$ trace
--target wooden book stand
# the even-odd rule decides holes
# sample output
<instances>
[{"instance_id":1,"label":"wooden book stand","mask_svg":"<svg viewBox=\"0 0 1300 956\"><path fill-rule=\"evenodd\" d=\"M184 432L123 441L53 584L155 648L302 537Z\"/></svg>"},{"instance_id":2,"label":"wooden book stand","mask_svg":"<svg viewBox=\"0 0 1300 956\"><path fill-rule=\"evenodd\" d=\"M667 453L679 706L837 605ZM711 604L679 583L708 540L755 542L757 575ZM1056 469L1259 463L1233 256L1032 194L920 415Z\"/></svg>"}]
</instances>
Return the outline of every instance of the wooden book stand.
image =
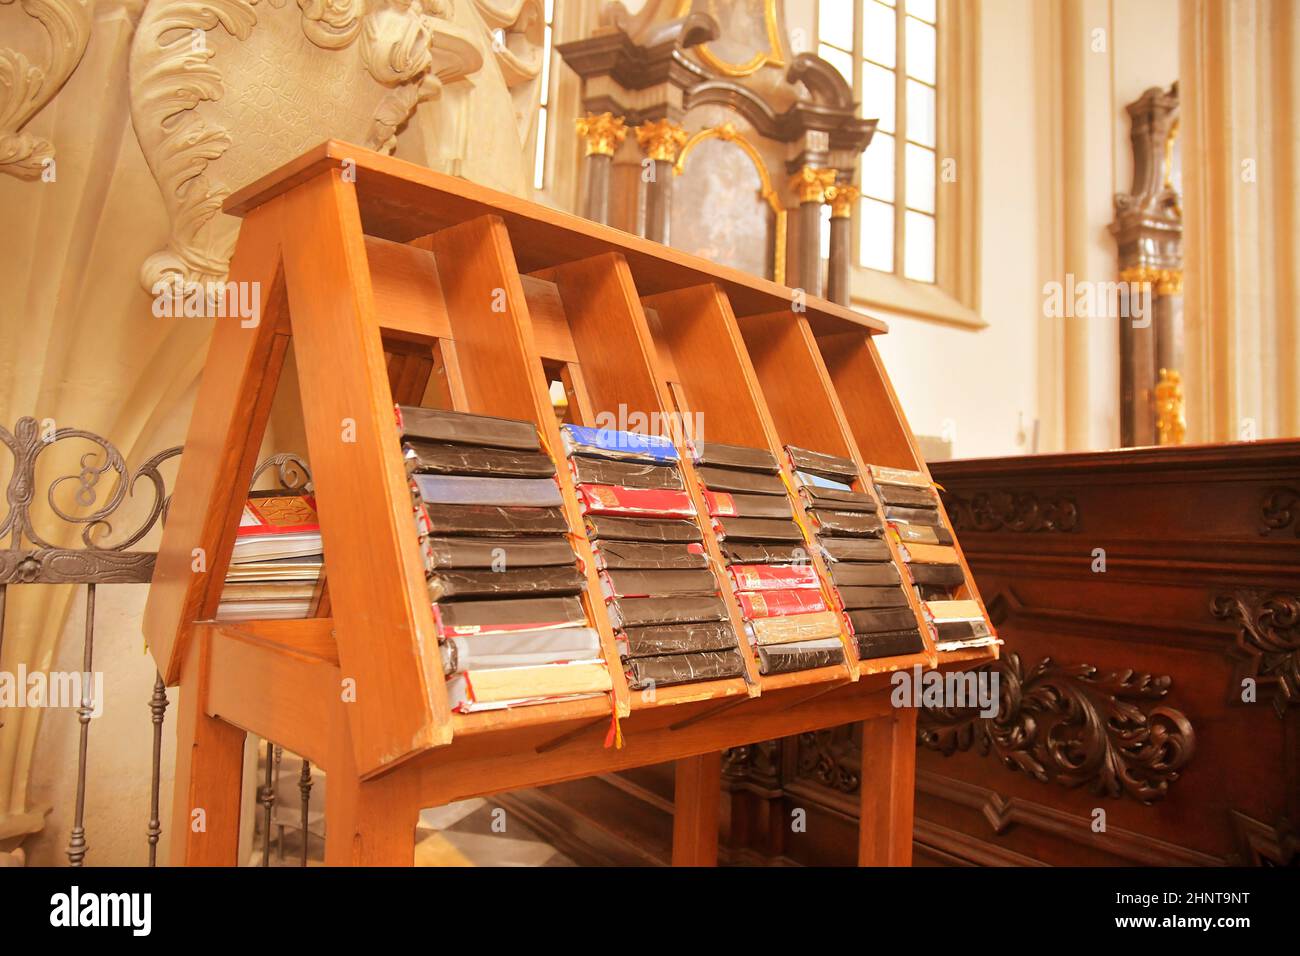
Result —
<instances>
[{"instance_id":1,"label":"wooden book stand","mask_svg":"<svg viewBox=\"0 0 1300 956\"><path fill-rule=\"evenodd\" d=\"M911 857L915 711L889 705L891 670L991 660L993 648L939 661L928 639L922 654L860 662L846 632L846 665L765 677L750 662L748 678L675 686L644 695L626 687L569 471L558 469L565 510L589 578L584 604L599 634L615 687L611 696L472 714L450 712L394 420L394 401L531 420L554 456L563 453L548 382L563 382L575 423L593 424L600 413L702 415L709 440L781 450L784 441L870 463L925 470L870 339L883 324L816 298L799 311L792 290L657 244L344 143L327 142L229 198L226 211L244 217L229 280L259 284L260 322L217 319L143 623L149 645L168 684L181 686L171 859L178 864L235 864L244 734L261 734L323 767L328 776L326 863L411 865L418 810L459 799L671 760L677 761L674 863L715 863L720 754L727 747L863 720L860 862L907 865ZM322 532L331 615L302 621L213 622L242 508L281 369L292 341ZM625 745L606 746L612 710L617 714ZM682 466L698 507L707 514L688 457ZM735 598L722 582L730 611L742 634ZM720 557L706 520L706 550Z\"/></svg>"}]
</instances>

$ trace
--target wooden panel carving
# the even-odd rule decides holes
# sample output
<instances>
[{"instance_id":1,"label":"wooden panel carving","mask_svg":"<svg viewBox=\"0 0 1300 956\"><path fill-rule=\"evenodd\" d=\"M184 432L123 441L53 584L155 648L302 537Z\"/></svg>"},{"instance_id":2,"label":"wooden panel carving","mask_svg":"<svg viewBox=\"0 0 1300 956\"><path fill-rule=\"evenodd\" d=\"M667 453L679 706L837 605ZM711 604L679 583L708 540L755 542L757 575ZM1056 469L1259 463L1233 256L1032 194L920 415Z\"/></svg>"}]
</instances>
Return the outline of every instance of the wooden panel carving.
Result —
<instances>
[{"instance_id":1,"label":"wooden panel carving","mask_svg":"<svg viewBox=\"0 0 1300 956\"><path fill-rule=\"evenodd\" d=\"M1279 592L1240 591L1217 596L1212 600L1212 611L1217 618L1231 621L1237 627L1237 638L1228 655L1239 663L1228 695L1230 701L1242 702L1245 680L1254 680L1260 687L1272 690L1272 703L1279 717L1284 716L1288 707L1300 701L1300 596Z\"/></svg>"},{"instance_id":2,"label":"wooden panel carving","mask_svg":"<svg viewBox=\"0 0 1300 956\"><path fill-rule=\"evenodd\" d=\"M1029 532L1048 531L1071 532L1078 529L1079 514L1076 499L1070 494L1057 494L1043 497L1027 491L997 490L977 492L967 498L947 490L941 496L956 531L998 531Z\"/></svg>"},{"instance_id":3,"label":"wooden panel carving","mask_svg":"<svg viewBox=\"0 0 1300 956\"><path fill-rule=\"evenodd\" d=\"M1270 489L1266 492L1261 503L1261 522L1260 535L1293 531L1296 537L1300 537L1300 492L1294 488L1281 487Z\"/></svg>"},{"instance_id":4,"label":"wooden panel carving","mask_svg":"<svg viewBox=\"0 0 1300 956\"><path fill-rule=\"evenodd\" d=\"M1165 706L1144 707L1167 696L1171 678L1126 670L1103 673L1088 664L1063 665L1045 657L1026 675L1019 654L1012 652L986 669L999 674L1000 704L997 716L988 719L972 708L923 708L918 717L918 740L922 745L945 755L975 749L984 756L993 750L1008 769L1023 772L1044 783L1054 781L1068 787L1087 786L1094 794L1116 798L1127 795L1147 804L1161 800L1195 752L1195 733L1184 713Z\"/></svg>"}]
</instances>

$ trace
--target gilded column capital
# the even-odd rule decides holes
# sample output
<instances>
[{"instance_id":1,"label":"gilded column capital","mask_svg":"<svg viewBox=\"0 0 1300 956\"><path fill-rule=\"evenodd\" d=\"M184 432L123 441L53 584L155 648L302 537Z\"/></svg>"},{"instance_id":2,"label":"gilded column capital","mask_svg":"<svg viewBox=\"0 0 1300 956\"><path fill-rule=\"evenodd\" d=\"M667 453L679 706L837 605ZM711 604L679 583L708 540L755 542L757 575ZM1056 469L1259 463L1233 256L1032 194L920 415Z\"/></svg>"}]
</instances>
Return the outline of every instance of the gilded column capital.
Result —
<instances>
[{"instance_id":1,"label":"gilded column capital","mask_svg":"<svg viewBox=\"0 0 1300 956\"><path fill-rule=\"evenodd\" d=\"M826 190L835 185L836 170L830 168L818 169L806 165L790 179L790 188L797 193L800 203L815 203L820 204L826 201Z\"/></svg>"},{"instance_id":2,"label":"gilded column capital","mask_svg":"<svg viewBox=\"0 0 1300 956\"><path fill-rule=\"evenodd\" d=\"M645 123L635 128L638 142L645 154L652 160L675 163L680 151L687 141L688 137L685 129L665 118Z\"/></svg>"},{"instance_id":3,"label":"gilded column capital","mask_svg":"<svg viewBox=\"0 0 1300 956\"><path fill-rule=\"evenodd\" d=\"M854 205L861 196L860 189L850 184L834 183L825 189L825 201L831 205L831 218L850 218Z\"/></svg>"},{"instance_id":4,"label":"gilded column capital","mask_svg":"<svg viewBox=\"0 0 1300 956\"><path fill-rule=\"evenodd\" d=\"M586 140L586 156L597 155L613 156L626 137L627 128L623 117L615 117L610 111L599 114L588 114L575 120L575 125L578 135Z\"/></svg>"},{"instance_id":5,"label":"gilded column capital","mask_svg":"<svg viewBox=\"0 0 1300 956\"><path fill-rule=\"evenodd\" d=\"M1120 280L1129 283L1150 283L1157 295L1179 295L1183 293L1183 270L1175 268L1165 269L1147 265L1138 265L1123 269L1120 273Z\"/></svg>"}]
</instances>

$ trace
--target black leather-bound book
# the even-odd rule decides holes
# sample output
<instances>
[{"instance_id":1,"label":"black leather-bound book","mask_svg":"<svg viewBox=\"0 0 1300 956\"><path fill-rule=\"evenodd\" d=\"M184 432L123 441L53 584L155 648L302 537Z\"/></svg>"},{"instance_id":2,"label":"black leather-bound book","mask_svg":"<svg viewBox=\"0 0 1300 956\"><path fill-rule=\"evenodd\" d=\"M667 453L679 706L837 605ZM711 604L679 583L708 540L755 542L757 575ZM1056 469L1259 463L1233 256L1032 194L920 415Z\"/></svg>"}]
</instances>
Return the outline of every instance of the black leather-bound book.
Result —
<instances>
[{"instance_id":1,"label":"black leather-bound book","mask_svg":"<svg viewBox=\"0 0 1300 956\"><path fill-rule=\"evenodd\" d=\"M736 492L775 495L786 495L786 487L778 474L771 474L705 465L699 465L696 470L697 475L706 488L712 491Z\"/></svg>"},{"instance_id":2,"label":"black leather-bound book","mask_svg":"<svg viewBox=\"0 0 1300 956\"><path fill-rule=\"evenodd\" d=\"M631 659L626 663L629 687L634 690L640 690L652 686L663 686L689 682L726 679L745 676L744 662L736 650L710 651Z\"/></svg>"},{"instance_id":3,"label":"black leather-bound book","mask_svg":"<svg viewBox=\"0 0 1300 956\"><path fill-rule=\"evenodd\" d=\"M716 621L669 625L624 628L618 635L620 651L624 657L631 658L697 651L735 649L737 645L737 637L730 621Z\"/></svg>"},{"instance_id":4,"label":"black leather-bound book","mask_svg":"<svg viewBox=\"0 0 1300 956\"><path fill-rule=\"evenodd\" d=\"M795 471L807 471L815 474L831 476L841 479L854 480L858 478L857 465L850 459L826 454L793 446L786 447Z\"/></svg>"},{"instance_id":5,"label":"black leather-bound book","mask_svg":"<svg viewBox=\"0 0 1300 956\"><path fill-rule=\"evenodd\" d=\"M404 458L408 472L431 474L482 475L497 477L545 478L555 475L555 465L545 453L467 445L460 445L430 442L412 438L403 443Z\"/></svg>"},{"instance_id":6,"label":"black leather-bound book","mask_svg":"<svg viewBox=\"0 0 1300 956\"><path fill-rule=\"evenodd\" d=\"M695 445L694 461L702 465L713 466L721 468L761 472L774 475L779 471L778 462L770 450L708 442L702 442Z\"/></svg>"},{"instance_id":7,"label":"black leather-bound book","mask_svg":"<svg viewBox=\"0 0 1300 956\"><path fill-rule=\"evenodd\" d=\"M766 675L818 668L841 664L844 659L844 649L838 639L831 639L789 644L763 646L758 648L760 673Z\"/></svg>"},{"instance_id":8,"label":"black leather-bound book","mask_svg":"<svg viewBox=\"0 0 1300 956\"><path fill-rule=\"evenodd\" d=\"M687 570L614 570L601 572L601 578L606 597L619 598L667 597L692 594L713 594L718 592L718 584L713 574L708 568Z\"/></svg>"},{"instance_id":9,"label":"black leather-bound book","mask_svg":"<svg viewBox=\"0 0 1300 956\"><path fill-rule=\"evenodd\" d=\"M904 607L908 606L907 596L901 586L872 587L866 586L861 587L851 586L837 588L845 610Z\"/></svg>"},{"instance_id":10,"label":"black leather-bound book","mask_svg":"<svg viewBox=\"0 0 1300 956\"><path fill-rule=\"evenodd\" d=\"M584 483L616 486L638 489L655 489L682 490L685 486L678 467L672 464L657 464L639 461L621 461L612 459L575 456L569 460L577 483Z\"/></svg>"},{"instance_id":11,"label":"black leather-bound book","mask_svg":"<svg viewBox=\"0 0 1300 956\"><path fill-rule=\"evenodd\" d=\"M793 521L782 519L714 517L713 522L720 538L727 541L742 540L773 542L803 542L803 536L799 528Z\"/></svg>"},{"instance_id":12,"label":"black leather-bound book","mask_svg":"<svg viewBox=\"0 0 1300 956\"><path fill-rule=\"evenodd\" d=\"M537 628L563 624L586 626L586 616L579 598L575 596L546 598L471 600L440 603L437 610L443 629L478 629L485 632L498 628L516 628L527 625Z\"/></svg>"},{"instance_id":13,"label":"black leather-bound book","mask_svg":"<svg viewBox=\"0 0 1300 956\"><path fill-rule=\"evenodd\" d=\"M428 590L431 601L446 601L454 599L476 599L565 595L575 595L582 592L587 581L574 566L562 567L540 567L501 571L485 570L448 570L435 572L428 580Z\"/></svg>"},{"instance_id":14,"label":"black leather-bound book","mask_svg":"<svg viewBox=\"0 0 1300 956\"><path fill-rule=\"evenodd\" d=\"M819 543L825 557L830 563L865 561L892 561L892 555L887 542L882 539L874 538L827 537L821 539Z\"/></svg>"},{"instance_id":15,"label":"black leather-bound book","mask_svg":"<svg viewBox=\"0 0 1300 956\"><path fill-rule=\"evenodd\" d=\"M920 653L925 649L919 629L913 627L870 633L860 633L855 636L859 659L869 659L889 657Z\"/></svg>"},{"instance_id":16,"label":"black leather-bound book","mask_svg":"<svg viewBox=\"0 0 1300 956\"><path fill-rule=\"evenodd\" d=\"M576 556L568 539L563 534L547 537L511 538L433 537L424 539L422 552L433 559L430 570L449 569L505 569L573 565Z\"/></svg>"},{"instance_id":17,"label":"black leather-bound book","mask_svg":"<svg viewBox=\"0 0 1300 956\"><path fill-rule=\"evenodd\" d=\"M886 519L933 527L942 527L937 509L925 508L918 508L886 505L884 510Z\"/></svg>"},{"instance_id":18,"label":"black leather-bound book","mask_svg":"<svg viewBox=\"0 0 1300 956\"><path fill-rule=\"evenodd\" d=\"M938 508L938 497L932 489L917 488L899 485L879 484L876 489L882 500L886 505L925 508Z\"/></svg>"},{"instance_id":19,"label":"black leather-bound book","mask_svg":"<svg viewBox=\"0 0 1300 956\"><path fill-rule=\"evenodd\" d=\"M702 551L691 550L689 544L610 540L596 539L593 543L598 566L603 569L690 569L707 567L708 559Z\"/></svg>"},{"instance_id":20,"label":"black leather-bound book","mask_svg":"<svg viewBox=\"0 0 1300 956\"><path fill-rule=\"evenodd\" d=\"M829 511L818 508L809 510L808 515L819 535L838 536L864 536L879 537L883 532L883 523L880 517L871 513Z\"/></svg>"},{"instance_id":21,"label":"black leather-bound book","mask_svg":"<svg viewBox=\"0 0 1300 956\"><path fill-rule=\"evenodd\" d=\"M876 502L868 493L824 488L815 485L805 484L800 487L800 492L810 506L829 510L869 512L874 514L878 509Z\"/></svg>"},{"instance_id":22,"label":"black leather-bound book","mask_svg":"<svg viewBox=\"0 0 1300 956\"><path fill-rule=\"evenodd\" d=\"M720 550L725 561L729 564L806 564L810 560L808 547L803 542L792 544L749 542L740 540L720 542Z\"/></svg>"},{"instance_id":23,"label":"black leather-bound book","mask_svg":"<svg viewBox=\"0 0 1300 956\"><path fill-rule=\"evenodd\" d=\"M476 445L527 451L540 451L540 442L536 426L533 422L411 406L399 406L403 439L419 439L431 442Z\"/></svg>"},{"instance_id":24,"label":"black leather-bound book","mask_svg":"<svg viewBox=\"0 0 1300 956\"><path fill-rule=\"evenodd\" d=\"M608 606L613 627L622 629L664 625L727 620L726 606L720 597L700 595L668 598L631 598L611 603Z\"/></svg>"},{"instance_id":25,"label":"black leather-bound book","mask_svg":"<svg viewBox=\"0 0 1300 956\"><path fill-rule=\"evenodd\" d=\"M476 505L436 506L423 507L422 517L425 533L434 536L550 535L567 533L569 529L562 508L505 507Z\"/></svg>"},{"instance_id":26,"label":"black leather-bound book","mask_svg":"<svg viewBox=\"0 0 1300 956\"><path fill-rule=\"evenodd\" d=\"M896 566L888 562L868 563L834 562L829 568L832 579L837 588L898 585L901 578Z\"/></svg>"},{"instance_id":27,"label":"black leather-bound book","mask_svg":"<svg viewBox=\"0 0 1300 956\"><path fill-rule=\"evenodd\" d=\"M916 619L910 607L900 608L860 610L853 610L846 612L856 635L869 634L916 627Z\"/></svg>"},{"instance_id":28,"label":"black leather-bound book","mask_svg":"<svg viewBox=\"0 0 1300 956\"><path fill-rule=\"evenodd\" d=\"M919 585L954 588L964 584L965 578L960 565L942 564L908 564L909 574L914 582Z\"/></svg>"}]
</instances>

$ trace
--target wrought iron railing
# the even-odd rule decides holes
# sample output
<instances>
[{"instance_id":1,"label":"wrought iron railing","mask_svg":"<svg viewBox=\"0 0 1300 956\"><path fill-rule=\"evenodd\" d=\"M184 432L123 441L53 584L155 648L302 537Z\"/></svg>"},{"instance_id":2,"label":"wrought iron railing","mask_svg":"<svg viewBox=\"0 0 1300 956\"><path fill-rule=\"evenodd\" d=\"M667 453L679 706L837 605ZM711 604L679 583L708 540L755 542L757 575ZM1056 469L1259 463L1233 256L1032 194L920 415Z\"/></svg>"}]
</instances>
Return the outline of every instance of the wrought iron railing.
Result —
<instances>
[{"instance_id":1,"label":"wrought iron railing","mask_svg":"<svg viewBox=\"0 0 1300 956\"><path fill-rule=\"evenodd\" d=\"M170 498L160 467L181 454L182 447L167 448L131 471L115 445L98 434L80 429L58 427L51 421L22 416L12 432L0 425L0 442L12 455L12 472L6 491L6 511L0 521L0 654L4 647L6 597L9 586L36 584L71 584L85 588L85 626L82 651L83 675L93 674L96 589L105 585L150 583L157 552L133 549L161 522L165 522ZM94 681L82 680L78 711L79 733L74 815L66 854L71 866L83 866L89 849L85 824L90 727L95 709ZM149 865L154 867L161 833L160 800L164 721L168 702L162 676L157 674L148 706L152 728L152 751L149 819L146 831ZM312 481L307 463L294 454L278 454L262 462L254 473L253 485L268 475L285 491L310 491ZM37 465L52 458L57 472L75 468L76 474L60 473L46 484L44 495L47 508L61 526L61 534L43 535L33 518L37 485ZM268 741L265 784L258 798L264 807L262 865L269 865L275 770L279 763L277 747ZM132 532L115 541L113 519L124 517L142 480L152 492L145 515L134 522ZM304 758L299 782L303 836L301 865L307 865L308 821L312 782L310 766ZM69 449L76 440L96 446L66 463L59 461L57 446ZM102 500L100 487L111 487Z\"/></svg>"}]
</instances>

